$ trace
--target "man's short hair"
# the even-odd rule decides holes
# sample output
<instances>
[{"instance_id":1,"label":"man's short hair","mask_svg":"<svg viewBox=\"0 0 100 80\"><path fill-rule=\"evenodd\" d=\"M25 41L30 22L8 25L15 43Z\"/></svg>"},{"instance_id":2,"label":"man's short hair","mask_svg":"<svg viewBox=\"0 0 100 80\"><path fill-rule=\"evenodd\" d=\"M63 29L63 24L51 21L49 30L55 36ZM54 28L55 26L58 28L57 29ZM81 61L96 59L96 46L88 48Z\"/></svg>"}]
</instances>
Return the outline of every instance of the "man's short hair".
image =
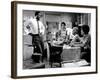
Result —
<instances>
[{"instance_id":1,"label":"man's short hair","mask_svg":"<svg viewBox=\"0 0 100 80\"><path fill-rule=\"evenodd\" d=\"M35 14L36 17L40 12L41 11L36 11Z\"/></svg>"},{"instance_id":2,"label":"man's short hair","mask_svg":"<svg viewBox=\"0 0 100 80\"><path fill-rule=\"evenodd\" d=\"M88 33L90 29L88 25L82 25L82 27L81 27L84 33L87 34L88 34Z\"/></svg>"},{"instance_id":3,"label":"man's short hair","mask_svg":"<svg viewBox=\"0 0 100 80\"><path fill-rule=\"evenodd\" d=\"M61 26L63 23L65 27L66 26L65 22L61 22Z\"/></svg>"}]
</instances>

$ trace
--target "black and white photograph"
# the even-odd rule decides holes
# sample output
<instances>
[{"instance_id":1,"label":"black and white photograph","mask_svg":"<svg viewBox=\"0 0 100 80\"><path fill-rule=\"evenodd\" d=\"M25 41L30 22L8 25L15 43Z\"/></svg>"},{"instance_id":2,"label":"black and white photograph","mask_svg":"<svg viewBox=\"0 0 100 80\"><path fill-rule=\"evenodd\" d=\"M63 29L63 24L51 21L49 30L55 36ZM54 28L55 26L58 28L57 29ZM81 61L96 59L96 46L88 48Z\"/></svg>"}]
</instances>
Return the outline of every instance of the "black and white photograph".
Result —
<instances>
[{"instance_id":1,"label":"black and white photograph","mask_svg":"<svg viewBox=\"0 0 100 80\"><path fill-rule=\"evenodd\" d=\"M16 36L13 40L17 43L13 46L17 46L16 47L15 51L17 51L15 55L13 54L15 57L11 59L15 59L12 62L17 66L12 69L16 72L16 77L28 76L32 77L37 76L44 76L66 74L79 74L92 73L96 73L97 71L97 32L96 34L97 26L97 16L96 11L97 13L97 7L95 6L67 5L53 4L39 3L23 2L16 3L15 8L14 7L16 13L15 18L13 22L16 23L14 31L16 31L14 35Z\"/></svg>"},{"instance_id":2,"label":"black and white photograph","mask_svg":"<svg viewBox=\"0 0 100 80\"><path fill-rule=\"evenodd\" d=\"M23 10L23 41L24 39L23 46L23 68L26 69L46 68L59 68L76 67L87 66L91 66L91 31L90 33L91 27L91 14L89 13L79 13L61 12L55 12L39 11L27 10Z\"/></svg>"}]
</instances>

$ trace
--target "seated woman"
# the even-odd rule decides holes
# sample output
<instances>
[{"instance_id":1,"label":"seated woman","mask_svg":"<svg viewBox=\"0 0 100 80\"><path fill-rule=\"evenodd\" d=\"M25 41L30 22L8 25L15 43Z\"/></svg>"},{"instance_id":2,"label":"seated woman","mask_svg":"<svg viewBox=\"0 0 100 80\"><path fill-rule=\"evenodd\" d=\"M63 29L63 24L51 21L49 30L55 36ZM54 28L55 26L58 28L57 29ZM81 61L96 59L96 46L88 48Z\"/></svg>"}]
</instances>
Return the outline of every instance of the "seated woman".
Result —
<instances>
[{"instance_id":1,"label":"seated woman","mask_svg":"<svg viewBox=\"0 0 100 80\"><path fill-rule=\"evenodd\" d=\"M76 27L74 27L72 32L73 36L73 38L70 44L70 46L74 46L76 44L80 42L80 38L78 34L78 28Z\"/></svg>"},{"instance_id":2,"label":"seated woman","mask_svg":"<svg viewBox=\"0 0 100 80\"><path fill-rule=\"evenodd\" d=\"M59 30L58 35L58 41L60 41L64 42L66 40L67 36L66 26L65 22L62 22L61 25L61 30Z\"/></svg>"},{"instance_id":3,"label":"seated woman","mask_svg":"<svg viewBox=\"0 0 100 80\"><path fill-rule=\"evenodd\" d=\"M83 58L87 60L87 62L89 62L90 64L91 60L91 37L89 33L90 28L89 27L88 25L83 25L81 29L81 33L83 36L83 38L81 40L82 44L80 45L82 49L81 48L82 53L81 58Z\"/></svg>"}]
</instances>

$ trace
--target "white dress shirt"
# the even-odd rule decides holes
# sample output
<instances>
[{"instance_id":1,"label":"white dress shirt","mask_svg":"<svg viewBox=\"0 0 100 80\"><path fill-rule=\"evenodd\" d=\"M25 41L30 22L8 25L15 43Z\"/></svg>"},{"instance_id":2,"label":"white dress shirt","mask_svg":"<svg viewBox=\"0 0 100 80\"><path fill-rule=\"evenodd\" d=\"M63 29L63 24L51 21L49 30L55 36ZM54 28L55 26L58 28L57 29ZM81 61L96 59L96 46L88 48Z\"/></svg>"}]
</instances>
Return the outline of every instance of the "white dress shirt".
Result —
<instances>
[{"instance_id":1,"label":"white dress shirt","mask_svg":"<svg viewBox=\"0 0 100 80\"><path fill-rule=\"evenodd\" d=\"M31 18L27 20L24 24L25 27L24 28L25 33L28 34L30 33L35 34L40 34L38 33L40 32L43 36L44 35L45 29L45 27L41 21L39 21L37 22L36 18L31 17ZM29 28L31 29L27 29L27 26L31 27ZM39 32L38 31L38 24L39 26Z\"/></svg>"}]
</instances>

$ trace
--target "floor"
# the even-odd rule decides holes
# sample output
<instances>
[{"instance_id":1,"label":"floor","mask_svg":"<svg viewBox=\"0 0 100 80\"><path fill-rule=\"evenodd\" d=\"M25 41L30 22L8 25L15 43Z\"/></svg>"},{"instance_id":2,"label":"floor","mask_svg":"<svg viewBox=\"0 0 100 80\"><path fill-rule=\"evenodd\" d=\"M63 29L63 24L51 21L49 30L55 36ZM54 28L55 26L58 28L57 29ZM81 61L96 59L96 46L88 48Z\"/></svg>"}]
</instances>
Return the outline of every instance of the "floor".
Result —
<instances>
[{"instance_id":1,"label":"floor","mask_svg":"<svg viewBox=\"0 0 100 80\"><path fill-rule=\"evenodd\" d=\"M40 62L41 63L36 63L31 59L27 59L29 60L24 60L23 65L23 69L34 69L38 66L40 66L41 69L42 68L51 68L50 64L49 63L46 59L42 62L44 63ZM46 66L42 67L41 66L45 65Z\"/></svg>"},{"instance_id":2,"label":"floor","mask_svg":"<svg viewBox=\"0 0 100 80\"><path fill-rule=\"evenodd\" d=\"M24 60L23 67L23 69L36 69L47 68L51 68L51 66L49 62L45 59L43 62L44 63L36 63L31 59L27 59L29 60ZM69 61L65 62L64 62L60 65L62 65L62 68L73 67L79 67L86 66L90 66L90 64L85 60L81 60L77 61L67 62ZM52 68L60 68L59 63L53 63Z\"/></svg>"}]
</instances>

